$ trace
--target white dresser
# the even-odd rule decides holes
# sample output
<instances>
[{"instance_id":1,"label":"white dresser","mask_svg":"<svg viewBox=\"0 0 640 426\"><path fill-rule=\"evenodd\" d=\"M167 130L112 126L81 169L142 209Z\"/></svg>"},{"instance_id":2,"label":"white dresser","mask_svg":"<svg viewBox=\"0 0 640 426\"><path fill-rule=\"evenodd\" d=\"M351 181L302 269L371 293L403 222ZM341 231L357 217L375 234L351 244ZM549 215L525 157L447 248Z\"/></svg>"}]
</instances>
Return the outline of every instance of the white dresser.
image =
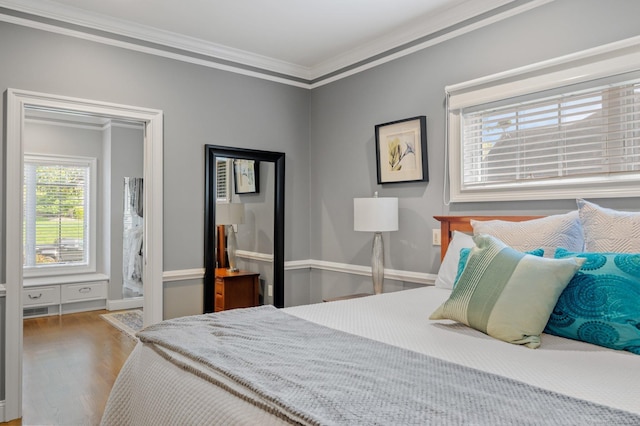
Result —
<instances>
[{"instance_id":1,"label":"white dresser","mask_svg":"<svg viewBox=\"0 0 640 426\"><path fill-rule=\"evenodd\" d=\"M108 288L108 281L104 280L97 281L85 281L72 283L39 285L30 285L25 283L23 290L23 315L25 318L69 313L102 309L106 309L106 304Z\"/></svg>"}]
</instances>

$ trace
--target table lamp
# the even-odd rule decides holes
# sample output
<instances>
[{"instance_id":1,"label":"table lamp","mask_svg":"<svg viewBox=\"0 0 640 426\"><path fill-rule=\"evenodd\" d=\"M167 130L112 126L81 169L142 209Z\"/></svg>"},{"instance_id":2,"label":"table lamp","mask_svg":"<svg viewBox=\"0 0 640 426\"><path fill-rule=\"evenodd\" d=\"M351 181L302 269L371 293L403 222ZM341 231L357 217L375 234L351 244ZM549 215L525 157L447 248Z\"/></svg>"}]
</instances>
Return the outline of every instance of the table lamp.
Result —
<instances>
[{"instance_id":1,"label":"table lamp","mask_svg":"<svg viewBox=\"0 0 640 426\"><path fill-rule=\"evenodd\" d=\"M354 231L374 232L371 261L372 263L372 278L375 295L383 292L384 272L384 253L383 240L381 232L395 231L398 230L398 199L394 197L378 197L377 191L372 198L354 198Z\"/></svg>"},{"instance_id":2,"label":"table lamp","mask_svg":"<svg viewBox=\"0 0 640 426\"><path fill-rule=\"evenodd\" d=\"M236 254L237 246L236 233L233 225L242 224L244 223L244 204L240 203L220 203L216 205L216 225L226 225L227 240L226 251L228 256L229 266L228 270L231 272L237 272Z\"/></svg>"}]
</instances>

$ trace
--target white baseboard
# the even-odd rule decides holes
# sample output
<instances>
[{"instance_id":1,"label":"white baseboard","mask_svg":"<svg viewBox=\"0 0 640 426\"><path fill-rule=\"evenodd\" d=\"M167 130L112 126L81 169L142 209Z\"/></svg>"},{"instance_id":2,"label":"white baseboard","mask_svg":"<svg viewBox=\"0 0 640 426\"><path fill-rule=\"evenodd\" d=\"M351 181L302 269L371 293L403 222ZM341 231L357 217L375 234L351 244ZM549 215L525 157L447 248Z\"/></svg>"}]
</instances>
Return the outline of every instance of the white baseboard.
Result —
<instances>
[{"instance_id":1,"label":"white baseboard","mask_svg":"<svg viewBox=\"0 0 640 426\"><path fill-rule=\"evenodd\" d=\"M0 422L6 422L14 419L6 419L5 416L5 401L3 400L1 401L0 402Z\"/></svg>"},{"instance_id":2,"label":"white baseboard","mask_svg":"<svg viewBox=\"0 0 640 426\"><path fill-rule=\"evenodd\" d=\"M142 295L141 297L136 297L119 300L107 300L107 310L112 311L132 309L139 308L143 307L143 299Z\"/></svg>"}]
</instances>

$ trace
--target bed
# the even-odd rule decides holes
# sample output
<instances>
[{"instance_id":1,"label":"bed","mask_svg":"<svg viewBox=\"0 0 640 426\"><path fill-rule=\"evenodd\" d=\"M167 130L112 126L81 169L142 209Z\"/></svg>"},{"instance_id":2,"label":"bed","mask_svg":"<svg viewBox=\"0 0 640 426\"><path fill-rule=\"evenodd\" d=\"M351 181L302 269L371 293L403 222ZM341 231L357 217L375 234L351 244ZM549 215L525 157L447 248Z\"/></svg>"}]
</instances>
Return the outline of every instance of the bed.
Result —
<instances>
[{"instance_id":1,"label":"bed","mask_svg":"<svg viewBox=\"0 0 640 426\"><path fill-rule=\"evenodd\" d=\"M175 320L157 330L146 330L121 372L113 388L102 421L104 425L119 424L427 424L640 424L640 356L629 351L617 350L545 333L539 348L533 349L499 340L456 321L430 321L428 316L451 297L452 289L430 286L363 298L278 309L267 307L214 313L214 325L206 315ZM471 220L492 220L496 217L442 217L437 217L443 229L442 263L456 231L471 232ZM540 217L499 217L501 222L527 223ZM216 337L214 347L204 343L207 333ZM216 364L209 357L222 359ZM219 349L228 344L233 349Z\"/></svg>"}]
</instances>

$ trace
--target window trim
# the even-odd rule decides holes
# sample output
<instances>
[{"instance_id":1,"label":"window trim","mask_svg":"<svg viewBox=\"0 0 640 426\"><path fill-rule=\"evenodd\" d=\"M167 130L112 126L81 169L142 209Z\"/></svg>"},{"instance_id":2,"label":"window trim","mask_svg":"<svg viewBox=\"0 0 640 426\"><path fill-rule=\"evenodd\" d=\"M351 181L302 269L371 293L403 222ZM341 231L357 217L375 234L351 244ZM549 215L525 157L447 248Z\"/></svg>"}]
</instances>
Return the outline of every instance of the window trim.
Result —
<instances>
[{"instance_id":1,"label":"window trim","mask_svg":"<svg viewBox=\"0 0 640 426\"><path fill-rule=\"evenodd\" d=\"M640 36L606 45L462 83L445 87L446 101L447 134L446 139L449 173L449 201L454 202L475 202L521 200L568 199L579 197L612 198L619 197L636 197L640 195L639 183L640 177L626 176L611 176L604 182L601 176L571 180L541 182L539 181L511 183L490 188L463 189L462 183L463 169L461 146L461 113L463 108L486 104L524 95L531 94L640 70Z\"/></svg>"},{"instance_id":2,"label":"window trim","mask_svg":"<svg viewBox=\"0 0 640 426\"><path fill-rule=\"evenodd\" d=\"M33 162L70 165L80 165L89 167L89 182L88 189L89 193L88 206L87 243L86 247L88 259L87 264L75 265L56 265L32 267L27 267L23 266L23 274L25 279L30 278L38 278L92 273L96 273L97 269L97 211L98 210L97 199L98 186L97 179L97 159L93 157L72 156L64 155L24 153L24 163Z\"/></svg>"}]
</instances>

